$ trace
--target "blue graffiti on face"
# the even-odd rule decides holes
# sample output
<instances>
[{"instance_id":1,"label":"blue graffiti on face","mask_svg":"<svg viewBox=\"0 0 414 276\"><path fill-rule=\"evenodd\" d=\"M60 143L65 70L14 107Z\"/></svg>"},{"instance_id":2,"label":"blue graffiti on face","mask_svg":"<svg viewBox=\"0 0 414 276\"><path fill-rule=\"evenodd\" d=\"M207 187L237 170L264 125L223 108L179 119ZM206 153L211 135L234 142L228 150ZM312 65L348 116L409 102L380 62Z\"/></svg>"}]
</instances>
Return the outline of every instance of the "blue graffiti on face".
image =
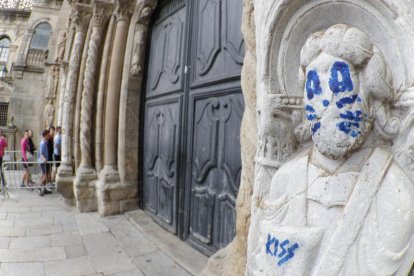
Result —
<instances>
[{"instance_id":1,"label":"blue graffiti on face","mask_svg":"<svg viewBox=\"0 0 414 276\"><path fill-rule=\"evenodd\" d=\"M344 97L340 99L336 102L337 107L340 109L344 107L344 105L349 104L354 104L358 97L357 95L353 95L349 97Z\"/></svg>"},{"instance_id":2,"label":"blue graffiti on face","mask_svg":"<svg viewBox=\"0 0 414 276\"><path fill-rule=\"evenodd\" d=\"M309 100L313 99L314 95L319 95L322 93L322 89L320 85L320 81L319 76L316 70L311 70L307 72L306 88L307 96L308 100Z\"/></svg>"},{"instance_id":3,"label":"blue graffiti on face","mask_svg":"<svg viewBox=\"0 0 414 276\"><path fill-rule=\"evenodd\" d=\"M279 243L279 240L275 237L271 236L273 235L268 234L268 239L266 245L265 244L266 250L266 254L276 258L278 267L279 266L281 266L295 256L294 251L298 249L299 247L298 243L294 243L291 247L287 247L291 241L287 240L283 240L285 241ZM277 252L278 254L278 249L280 247L281 251L278 255Z\"/></svg>"},{"instance_id":4,"label":"blue graffiti on face","mask_svg":"<svg viewBox=\"0 0 414 276\"><path fill-rule=\"evenodd\" d=\"M312 134L315 134L316 133L319 128L320 130L321 124L321 122L318 122L314 124L311 130L312 130Z\"/></svg>"},{"instance_id":5,"label":"blue graffiti on face","mask_svg":"<svg viewBox=\"0 0 414 276\"><path fill-rule=\"evenodd\" d=\"M315 112L315 111L314 107L308 104L305 106L306 111L313 113Z\"/></svg>"},{"instance_id":6,"label":"blue graffiti on face","mask_svg":"<svg viewBox=\"0 0 414 276\"><path fill-rule=\"evenodd\" d=\"M360 122L362 122L362 116L363 114L361 110L358 110L354 112L348 110L344 113L340 113L340 117L345 120L340 122L337 125L340 131L350 135L350 136L355 138L361 134L360 127Z\"/></svg>"},{"instance_id":7,"label":"blue graffiti on face","mask_svg":"<svg viewBox=\"0 0 414 276\"><path fill-rule=\"evenodd\" d=\"M314 115L315 111L314 107L308 104L305 106L306 112L307 110L307 114L306 116L307 120L311 121L316 119L317 117L315 113Z\"/></svg>"},{"instance_id":8,"label":"blue graffiti on face","mask_svg":"<svg viewBox=\"0 0 414 276\"><path fill-rule=\"evenodd\" d=\"M336 61L333 65L331 69L331 75L329 80L329 84L330 88L333 93L338 94L339 92L352 91L353 89L353 84L351 79L350 70L348 64L344 62ZM341 81L340 79L341 76Z\"/></svg>"}]
</instances>

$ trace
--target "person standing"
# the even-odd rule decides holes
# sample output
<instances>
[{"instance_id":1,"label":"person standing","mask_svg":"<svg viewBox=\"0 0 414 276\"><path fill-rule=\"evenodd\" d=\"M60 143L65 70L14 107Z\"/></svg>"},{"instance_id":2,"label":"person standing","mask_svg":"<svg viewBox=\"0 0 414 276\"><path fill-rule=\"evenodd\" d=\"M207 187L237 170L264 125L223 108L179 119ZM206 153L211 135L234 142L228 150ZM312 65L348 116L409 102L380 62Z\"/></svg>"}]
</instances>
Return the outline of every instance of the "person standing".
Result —
<instances>
[{"instance_id":1,"label":"person standing","mask_svg":"<svg viewBox=\"0 0 414 276\"><path fill-rule=\"evenodd\" d=\"M32 162L36 161L35 152L36 148L33 141L33 134L32 130L29 129L28 132L28 150L29 154L28 154L27 158L29 162ZM36 184L32 181L31 177L31 174L30 167L28 171L29 173L29 184L33 185ZM31 167L33 166L33 162L32 164L29 163L28 166Z\"/></svg>"},{"instance_id":2,"label":"person standing","mask_svg":"<svg viewBox=\"0 0 414 276\"><path fill-rule=\"evenodd\" d=\"M4 179L3 170L2 166L4 153L5 149L8 146L7 139L4 137L2 129L0 127L0 164L1 168L0 171L2 184L2 188L3 188L5 184Z\"/></svg>"},{"instance_id":3,"label":"person standing","mask_svg":"<svg viewBox=\"0 0 414 276\"><path fill-rule=\"evenodd\" d=\"M39 196L44 196L44 194L48 194L52 193L51 191L46 188L47 178L48 172L47 163L49 159L48 142L49 134L49 130L44 130L42 133L42 137L43 137L40 143L39 150L39 156L38 161L41 163L40 166L42 174L40 182L40 184L45 187L39 189L40 193Z\"/></svg>"},{"instance_id":4,"label":"person standing","mask_svg":"<svg viewBox=\"0 0 414 276\"><path fill-rule=\"evenodd\" d=\"M56 134L54 138L54 159L56 168L56 172L60 165L61 159L61 132L62 128L59 126L57 126L56 129Z\"/></svg>"},{"instance_id":5,"label":"person standing","mask_svg":"<svg viewBox=\"0 0 414 276\"><path fill-rule=\"evenodd\" d=\"M21 187L24 187L29 185L30 174L29 171L29 167L27 163L29 161L28 159L27 152L29 152L29 146L28 142L29 138L29 134L28 130L25 130L24 135L24 136L21 140L20 144L21 148L22 161L23 163L24 171L21 184Z\"/></svg>"},{"instance_id":6,"label":"person standing","mask_svg":"<svg viewBox=\"0 0 414 276\"><path fill-rule=\"evenodd\" d=\"M48 153L47 176L48 174L47 182L50 186L52 181L53 183L52 174L53 162L54 150L54 140L55 128L52 126L49 127L49 132L47 141L48 149Z\"/></svg>"},{"instance_id":7,"label":"person standing","mask_svg":"<svg viewBox=\"0 0 414 276\"><path fill-rule=\"evenodd\" d=\"M32 130L29 129L28 132L29 136L28 139L28 143L29 151L32 156L34 156L34 155L36 148L32 139L33 139L33 134Z\"/></svg>"}]
</instances>

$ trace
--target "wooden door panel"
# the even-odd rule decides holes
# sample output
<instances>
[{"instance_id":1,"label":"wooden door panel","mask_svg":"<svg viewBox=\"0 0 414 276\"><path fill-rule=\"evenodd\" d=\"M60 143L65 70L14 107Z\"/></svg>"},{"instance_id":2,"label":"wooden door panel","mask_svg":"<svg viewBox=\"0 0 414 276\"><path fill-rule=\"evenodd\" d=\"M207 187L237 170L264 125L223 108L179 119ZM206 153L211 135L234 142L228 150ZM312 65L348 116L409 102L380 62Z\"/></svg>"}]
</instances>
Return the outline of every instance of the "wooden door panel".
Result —
<instances>
[{"instance_id":1,"label":"wooden door panel","mask_svg":"<svg viewBox=\"0 0 414 276\"><path fill-rule=\"evenodd\" d=\"M204 1L195 1L195 20L193 29L197 39L194 39L194 42L191 66L193 68L191 77L192 81L191 86L195 87L239 77L244 56L244 42L241 30L242 1L234 0L206 0Z\"/></svg>"},{"instance_id":2,"label":"wooden door panel","mask_svg":"<svg viewBox=\"0 0 414 276\"><path fill-rule=\"evenodd\" d=\"M145 209L153 215L159 222L163 226L173 233L177 231L176 226L177 216L176 212L177 198L177 171L179 143L180 134L178 126L180 122L181 118L180 114L181 104L179 99L167 100L147 103L146 108L146 120L145 129L149 130L144 133L143 185L144 193L143 201Z\"/></svg>"},{"instance_id":3,"label":"wooden door panel","mask_svg":"<svg viewBox=\"0 0 414 276\"><path fill-rule=\"evenodd\" d=\"M192 138L191 197L192 203L190 221L190 238L193 243L207 254L212 254L218 249L224 246L233 239L235 232L235 202L240 181L241 166L240 147L240 127L243 108L243 101L241 93L237 90L218 94L213 91L203 96L194 96L190 110L194 110L192 119L193 125L193 130L190 134Z\"/></svg>"},{"instance_id":4,"label":"wooden door panel","mask_svg":"<svg viewBox=\"0 0 414 276\"><path fill-rule=\"evenodd\" d=\"M185 32L184 34L185 10L186 9L182 8L160 22L156 23L153 28L151 43L152 50L150 53L148 73L147 82L146 97L150 97L157 96L172 92L183 91L183 85L182 77L183 71L183 51Z\"/></svg>"}]
</instances>

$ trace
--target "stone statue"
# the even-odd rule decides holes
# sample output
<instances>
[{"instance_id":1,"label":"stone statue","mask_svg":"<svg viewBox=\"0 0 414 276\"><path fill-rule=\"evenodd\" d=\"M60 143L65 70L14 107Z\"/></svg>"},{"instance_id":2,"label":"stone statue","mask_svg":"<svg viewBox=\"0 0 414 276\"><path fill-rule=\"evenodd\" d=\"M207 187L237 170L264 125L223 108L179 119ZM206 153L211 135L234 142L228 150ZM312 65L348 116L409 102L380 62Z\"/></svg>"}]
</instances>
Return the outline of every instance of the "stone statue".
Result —
<instances>
[{"instance_id":1,"label":"stone statue","mask_svg":"<svg viewBox=\"0 0 414 276\"><path fill-rule=\"evenodd\" d=\"M272 179L269 193L258 202L257 226L250 245L252 254L248 260L246 275L407 275L414 261L414 184L403 167L396 162L390 150L390 143L399 131L399 118L393 118L390 110L395 98L391 73L382 54L365 33L346 25L334 25L325 31L316 33L309 37L302 49L300 60L300 79L304 92L305 116L312 136L313 144L300 150L276 172Z\"/></svg>"},{"instance_id":2,"label":"stone statue","mask_svg":"<svg viewBox=\"0 0 414 276\"><path fill-rule=\"evenodd\" d=\"M55 63L59 63L63 61L65 50L67 37L66 39L66 33L67 32L63 31L60 36L57 45L57 49L56 54Z\"/></svg>"},{"instance_id":3,"label":"stone statue","mask_svg":"<svg viewBox=\"0 0 414 276\"><path fill-rule=\"evenodd\" d=\"M50 67L48 77L48 93L46 97L48 99L55 99L57 94L58 84L59 80L59 76L60 68L57 66L54 65Z\"/></svg>"},{"instance_id":4,"label":"stone statue","mask_svg":"<svg viewBox=\"0 0 414 276\"><path fill-rule=\"evenodd\" d=\"M45 107L44 112L44 127L46 128L50 128L48 127L53 126L55 112L55 108L52 101L48 101L48 102Z\"/></svg>"}]
</instances>

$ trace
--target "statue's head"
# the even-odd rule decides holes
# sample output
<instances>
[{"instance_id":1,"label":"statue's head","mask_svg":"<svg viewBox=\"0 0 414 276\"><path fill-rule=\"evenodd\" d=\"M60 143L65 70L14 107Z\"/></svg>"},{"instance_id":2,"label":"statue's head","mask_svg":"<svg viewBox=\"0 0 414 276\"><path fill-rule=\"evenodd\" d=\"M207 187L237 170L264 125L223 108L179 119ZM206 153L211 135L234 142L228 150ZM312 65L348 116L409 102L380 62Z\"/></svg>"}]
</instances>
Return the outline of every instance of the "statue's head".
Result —
<instances>
[{"instance_id":1,"label":"statue's head","mask_svg":"<svg viewBox=\"0 0 414 276\"><path fill-rule=\"evenodd\" d=\"M358 29L344 25L334 25L325 31L316 33L310 36L302 49L300 60L301 64L300 79L304 93L304 102L306 113L306 118L309 122L312 138L317 148L322 154L335 158L346 156L358 148L364 141L374 125L381 135L385 138L392 136L397 131L395 123L391 123L389 110L394 98L394 92L391 73L379 49L372 43L367 35Z\"/></svg>"}]
</instances>

